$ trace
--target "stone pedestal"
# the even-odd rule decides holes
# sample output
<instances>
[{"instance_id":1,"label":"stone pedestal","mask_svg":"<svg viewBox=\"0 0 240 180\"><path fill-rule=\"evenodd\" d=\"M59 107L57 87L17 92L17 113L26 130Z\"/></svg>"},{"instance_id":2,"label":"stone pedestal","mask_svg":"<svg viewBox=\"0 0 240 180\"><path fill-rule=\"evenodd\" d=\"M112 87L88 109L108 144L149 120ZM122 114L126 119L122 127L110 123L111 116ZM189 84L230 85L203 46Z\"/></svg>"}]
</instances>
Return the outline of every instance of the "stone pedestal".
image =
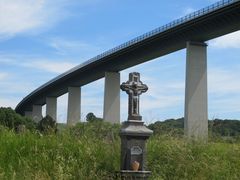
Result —
<instances>
[{"instance_id":1,"label":"stone pedestal","mask_svg":"<svg viewBox=\"0 0 240 180\"><path fill-rule=\"evenodd\" d=\"M120 131L121 143L121 169L120 173L121 179L125 180L140 179L144 179L142 180L148 179L151 173L150 171L146 171L146 150L145 145L147 140L153 132L153 131L147 128L142 121L142 117L139 113L139 96L143 93L147 91L148 89L147 85L142 83L140 80L140 75L137 71L129 74L129 80L121 84L120 88L124 91L129 95L128 112L128 121L124 122Z\"/></svg>"},{"instance_id":2,"label":"stone pedestal","mask_svg":"<svg viewBox=\"0 0 240 180\"><path fill-rule=\"evenodd\" d=\"M146 171L146 149L145 147L146 141L153 132L153 131L147 128L142 121L134 120L129 120L125 122L124 122L120 132L121 142L121 169L120 173L121 175L121 179L146 179L150 176L150 171ZM136 162L140 164L138 169L134 171L133 165L135 161Z\"/></svg>"},{"instance_id":3,"label":"stone pedestal","mask_svg":"<svg viewBox=\"0 0 240 180\"><path fill-rule=\"evenodd\" d=\"M120 173L121 179L124 180L147 180L151 174L151 172L149 171L136 171L122 170Z\"/></svg>"}]
</instances>

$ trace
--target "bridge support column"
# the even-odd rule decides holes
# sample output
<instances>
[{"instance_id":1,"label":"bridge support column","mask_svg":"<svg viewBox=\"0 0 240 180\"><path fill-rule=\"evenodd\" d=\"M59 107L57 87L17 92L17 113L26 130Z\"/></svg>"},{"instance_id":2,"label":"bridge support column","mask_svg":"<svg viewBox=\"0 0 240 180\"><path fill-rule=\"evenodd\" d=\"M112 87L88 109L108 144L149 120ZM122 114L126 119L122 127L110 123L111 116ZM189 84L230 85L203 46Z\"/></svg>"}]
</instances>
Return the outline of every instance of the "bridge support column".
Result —
<instances>
[{"instance_id":1,"label":"bridge support column","mask_svg":"<svg viewBox=\"0 0 240 180\"><path fill-rule=\"evenodd\" d=\"M35 122L40 122L38 121L42 120L43 116L42 118L42 106L40 105L33 105L32 117Z\"/></svg>"},{"instance_id":2,"label":"bridge support column","mask_svg":"<svg viewBox=\"0 0 240 180\"><path fill-rule=\"evenodd\" d=\"M55 97L47 97L46 100L46 115L48 115L53 118L53 121L54 119L57 123L57 98Z\"/></svg>"},{"instance_id":3,"label":"bridge support column","mask_svg":"<svg viewBox=\"0 0 240 180\"><path fill-rule=\"evenodd\" d=\"M68 90L68 102L67 119L67 124L71 126L71 125L75 125L76 123L80 122L80 115L81 109L80 111L81 105L81 87L69 87Z\"/></svg>"},{"instance_id":4,"label":"bridge support column","mask_svg":"<svg viewBox=\"0 0 240 180\"><path fill-rule=\"evenodd\" d=\"M185 99L185 108L184 127L185 137L201 140L207 140L208 134L208 120L207 85L207 44L200 42L187 42L187 49L186 72L186 76Z\"/></svg>"},{"instance_id":5,"label":"bridge support column","mask_svg":"<svg viewBox=\"0 0 240 180\"><path fill-rule=\"evenodd\" d=\"M104 110L103 117L104 121L105 121L113 123L120 123L120 73L116 72L105 72L105 76L104 103Z\"/></svg>"},{"instance_id":6,"label":"bridge support column","mask_svg":"<svg viewBox=\"0 0 240 180\"><path fill-rule=\"evenodd\" d=\"M25 117L32 118L32 111L25 111L24 114Z\"/></svg>"}]
</instances>

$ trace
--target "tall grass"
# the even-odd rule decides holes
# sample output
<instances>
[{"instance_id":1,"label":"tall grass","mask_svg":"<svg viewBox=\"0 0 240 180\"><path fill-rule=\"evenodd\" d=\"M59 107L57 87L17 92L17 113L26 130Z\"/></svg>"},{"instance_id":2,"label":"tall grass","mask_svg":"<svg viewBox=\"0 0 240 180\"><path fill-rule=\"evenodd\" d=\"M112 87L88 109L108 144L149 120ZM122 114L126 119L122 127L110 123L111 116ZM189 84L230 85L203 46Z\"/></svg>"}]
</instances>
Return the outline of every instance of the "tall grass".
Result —
<instances>
[{"instance_id":1,"label":"tall grass","mask_svg":"<svg viewBox=\"0 0 240 180\"><path fill-rule=\"evenodd\" d=\"M52 135L40 136L39 134L27 133L19 135L9 131L0 132L0 179L76 179L108 179L114 176L114 171L119 168L119 143L111 141L107 141L102 138L95 137L85 134L81 137L73 135L70 130L68 130L57 135Z\"/></svg>"},{"instance_id":2,"label":"tall grass","mask_svg":"<svg viewBox=\"0 0 240 180\"><path fill-rule=\"evenodd\" d=\"M69 129L64 130L60 133L56 134L42 135L35 133L27 132L23 134L16 134L13 132L0 127L0 179L18 179L72 179L88 180L103 179L115 179L115 171L119 171L120 157L120 139L118 135L119 126L113 126L103 123L85 123ZM148 141L147 145L148 155L148 167L152 172L151 179L168 179L172 180L177 179L214 179L218 180L225 179L240 179L240 141L235 142L212 139L208 144L196 143L188 143L183 139L176 137L165 135L157 135L151 137Z\"/></svg>"},{"instance_id":3,"label":"tall grass","mask_svg":"<svg viewBox=\"0 0 240 180\"><path fill-rule=\"evenodd\" d=\"M197 142L193 143L189 143L181 139L168 136L156 136L152 137L148 143L148 167L153 171L152 179L172 179L170 180L178 179L191 180L195 179L197 180L201 179L218 180L234 179L239 180L240 178L240 142L232 143L217 139L211 139L209 143L206 144Z\"/></svg>"}]
</instances>

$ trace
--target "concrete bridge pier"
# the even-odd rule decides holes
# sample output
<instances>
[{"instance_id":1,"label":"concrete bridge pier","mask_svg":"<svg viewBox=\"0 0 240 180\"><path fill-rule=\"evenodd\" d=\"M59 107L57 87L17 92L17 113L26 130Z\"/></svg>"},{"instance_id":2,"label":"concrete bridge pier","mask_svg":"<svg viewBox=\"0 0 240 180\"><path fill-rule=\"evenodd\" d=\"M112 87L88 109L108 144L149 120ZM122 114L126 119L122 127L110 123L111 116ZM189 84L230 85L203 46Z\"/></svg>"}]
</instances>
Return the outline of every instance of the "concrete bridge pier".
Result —
<instances>
[{"instance_id":1,"label":"concrete bridge pier","mask_svg":"<svg viewBox=\"0 0 240 180\"><path fill-rule=\"evenodd\" d=\"M114 123L120 123L120 73L116 72L105 72L105 77L104 96L104 110L103 117L104 121Z\"/></svg>"},{"instance_id":2,"label":"concrete bridge pier","mask_svg":"<svg viewBox=\"0 0 240 180\"><path fill-rule=\"evenodd\" d=\"M81 87L68 87L68 101L67 118L67 125L71 126L76 124L76 123L80 122L81 104Z\"/></svg>"},{"instance_id":3,"label":"concrete bridge pier","mask_svg":"<svg viewBox=\"0 0 240 180\"><path fill-rule=\"evenodd\" d=\"M55 97L46 97L46 115L48 115L53 118L53 121L54 119L57 123L57 98Z\"/></svg>"},{"instance_id":4,"label":"concrete bridge pier","mask_svg":"<svg viewBox=\"0 0 240 180\"><path fill-rule=\"evenodd\" d=\"M40 105L33 105L32 113L32 117L35 122L40 122L38 121L42 120L43 116L42 115L42 106Z\"/></svg>"},{"instance_id":5,"label":"concrete bridge pier","mask_svg":"<svg viewBox=\"0 0 240 180\"><path fill-rule=\"evenodd\" d=\"M25 111L24 113L25 117L32 118L32 111Z\"/></svg>"},{"instance_id":6,"label":"concrete bridge pier","mask_svg":"<svg viewBox=\"0 0 240 180\"><path fill-rule=\"evenodd\" d=\"M208 134L208 109L207 86L207 44L200 42L187 42L187 48L186 71L186 76L185 99L185 108L184 129L185 135L189 138L207 140Z\"/></svg>"}]
</instances>

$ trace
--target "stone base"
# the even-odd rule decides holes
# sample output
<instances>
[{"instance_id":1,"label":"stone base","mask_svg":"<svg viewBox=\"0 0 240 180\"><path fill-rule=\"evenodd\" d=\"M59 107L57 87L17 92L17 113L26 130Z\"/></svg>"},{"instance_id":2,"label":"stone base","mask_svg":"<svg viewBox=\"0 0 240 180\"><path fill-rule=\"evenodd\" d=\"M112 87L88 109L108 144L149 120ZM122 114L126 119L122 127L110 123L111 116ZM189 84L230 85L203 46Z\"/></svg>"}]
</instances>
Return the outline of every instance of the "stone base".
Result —
<instances>
[{"instance_id":1,"label":"stone base","mask_svg":"<svg viewBox=\"0 0 240 180\"><path fill-rule=\"evenodd\" d=\"M151 171L137 171L125 170L121 170L120 172L120 176L122 180L147 180L151 174Z\"/></svg>"}]
</instances>

